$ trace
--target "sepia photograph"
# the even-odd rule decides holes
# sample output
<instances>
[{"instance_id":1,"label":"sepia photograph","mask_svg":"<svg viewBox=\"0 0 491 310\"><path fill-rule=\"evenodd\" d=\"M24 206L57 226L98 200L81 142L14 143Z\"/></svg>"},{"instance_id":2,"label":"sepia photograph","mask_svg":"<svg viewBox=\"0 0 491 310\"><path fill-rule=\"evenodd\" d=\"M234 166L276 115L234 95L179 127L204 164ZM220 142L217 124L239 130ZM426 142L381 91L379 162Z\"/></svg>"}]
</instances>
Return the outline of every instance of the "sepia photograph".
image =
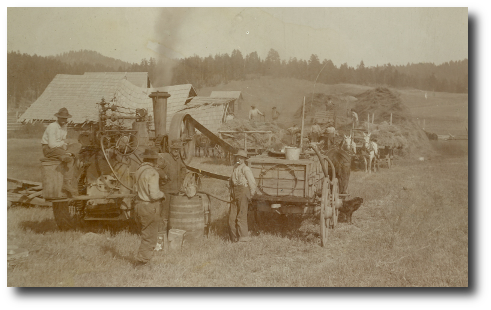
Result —
<instances>
[{"instance_id":1,"label":"sepia photograph","mask_svg":"<svg viewBox=\"0 0 491 310\"><path fill-rule=\"evenodd\" d=\"M463 7L7 7L6 105L7 109L7 205L6 209L7 287L168 287L409 288L469 288L469 219L469 8Z\"/></svg>"}]
</instances>

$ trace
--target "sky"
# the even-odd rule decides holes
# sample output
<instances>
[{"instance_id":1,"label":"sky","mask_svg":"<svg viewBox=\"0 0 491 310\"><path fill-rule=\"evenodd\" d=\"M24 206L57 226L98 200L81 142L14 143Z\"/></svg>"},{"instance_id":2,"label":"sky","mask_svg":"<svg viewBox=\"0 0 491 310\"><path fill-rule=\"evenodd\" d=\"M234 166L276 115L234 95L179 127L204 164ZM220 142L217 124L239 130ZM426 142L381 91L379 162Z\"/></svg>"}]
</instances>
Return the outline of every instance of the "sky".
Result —
<instances>
[{"instance_id":1,"label":"sky","mask_svg":"<svg viewBox=\"0 0 491 310\"><path fill-rule=\"evenodd\" d=\"M431 62L436 64L468 58L468 8L252 8L33 8L21 8L7 8L7 50L43 56L54 55L72 50L94 50L104 55L125 61L138 63L144 58L181 58L196 55L203 56L230 53L237 48L244 56L256 50L263 60L271 48L279 52L280 58L287 60L291 57L307 60L315 53L320 60L329 59L337 66L345 62L352 67L363 61L366 67L385 64L404 65L408 63Z\"/></svg>"}]
</instances>

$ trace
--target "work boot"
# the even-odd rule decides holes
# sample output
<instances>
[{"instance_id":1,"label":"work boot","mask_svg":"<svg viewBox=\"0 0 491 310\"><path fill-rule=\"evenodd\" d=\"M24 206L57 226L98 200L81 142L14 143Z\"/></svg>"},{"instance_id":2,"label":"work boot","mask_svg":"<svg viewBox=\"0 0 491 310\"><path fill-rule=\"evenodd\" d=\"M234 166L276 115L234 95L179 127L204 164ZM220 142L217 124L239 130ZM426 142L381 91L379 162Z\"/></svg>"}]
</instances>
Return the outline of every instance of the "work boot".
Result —
<instances>
[{"instance_id":1,"label":"work boot","mask_svg":"<svg viewBox=\"0 0 491 310\"><path fill-rule=\"evenodd\" d=\"M70 195L70 197L74 197L79 195L78 190L79 189L75 186L73 184L71 179L65 179L63 183L63 185L62 189Z\"/></svg>"}]
</instances>

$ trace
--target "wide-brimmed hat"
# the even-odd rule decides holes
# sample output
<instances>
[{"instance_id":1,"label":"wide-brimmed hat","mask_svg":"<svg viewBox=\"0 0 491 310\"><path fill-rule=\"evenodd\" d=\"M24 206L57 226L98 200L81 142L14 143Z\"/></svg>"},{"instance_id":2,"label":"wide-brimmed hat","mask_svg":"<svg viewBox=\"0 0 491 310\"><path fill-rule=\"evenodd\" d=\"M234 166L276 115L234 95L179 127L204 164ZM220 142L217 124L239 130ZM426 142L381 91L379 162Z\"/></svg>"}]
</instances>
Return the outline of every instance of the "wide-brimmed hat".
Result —
<instances>
[{"instance_id":1,"label":"wide-brimmed hat","mask_svg":"<svg viewBox=\"0 0 491 310\"><path fill-rule=\"evenodd\" d=\"M61 118L70 118L72 117L68 112L67 108L63 108L65 107L61 108L58 112L59 113L54 114L56 117Z\"/></svg>"},{"instance_id":2,"label":"wide-brimmed hat","mask_svg":"<svg viewBox=\"0 0 491 310\"><path fill-rule=\"evenodd\" d=\"M247 154L245 150L239 150L235 155L234 153L234 157L240 157L247 158Z\"/></svg>"},{"instance_id":3,"label":"wide-brimmed hat","mask_svg":"<svg viewBox=\"0 0 491 310\"><path fill-rule=\"evenodd\" d=\"M252 108L255 108L255 105L251 105Z\"/></svg>"},{"instance_id":4,"label":"wide-brimmed hat","mask_svg":"<svg viewBox=\"0 0 491 310\"><path fill-rule=\"evenodd\" d=\"M159 159L157 151L150 149L146 149L144 153L140 156L144 159Z\"/></svg>"}]
</instances>

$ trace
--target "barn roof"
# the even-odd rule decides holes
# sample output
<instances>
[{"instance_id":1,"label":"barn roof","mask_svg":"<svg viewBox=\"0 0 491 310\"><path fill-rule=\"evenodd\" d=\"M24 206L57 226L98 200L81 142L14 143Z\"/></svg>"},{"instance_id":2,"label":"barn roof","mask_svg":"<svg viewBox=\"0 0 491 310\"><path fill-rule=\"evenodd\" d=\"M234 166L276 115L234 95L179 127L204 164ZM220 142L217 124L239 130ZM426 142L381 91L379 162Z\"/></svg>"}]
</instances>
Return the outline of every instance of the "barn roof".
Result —
<instances>
[{"instance_id":1,"label":"barn roof","mask_svg":"<svg viewBox=\"0 0 491 310\"><path fill-rule=\"evenodd\" d=\"M139 87L146 88L151 87L151 82L150 84L148 73L146 72L85 72L84 75L88 75L92 76L108 78L122 79L126 79L133 84Z\"/></svg>"},{"instance_id":2,"label":"barn roof","mask_svg":"<svg viewBox=\"0 0 491 310\"><path fill-rule=\"evenodd\" d=\"M152 100L149 96L152 91L167 91L171 96L168 100L168 107L167 124L170 125L170 121L174 113L188 102L192 96L196 96L196 92L191 84L170 86L158 88L142 88L130 83L127 79L117 78L112 74L96 74L70 75L58 74L48 86L43 93L25 112L19 119L20 122L43 121L57 120L54 114L61 108L65 106L73 117L68 120L72 123L79 124L98 120L98 104L103 97L108 102L113 101L117 105L129 108L147 108L152 115L153 109Z\"/></svg>"},{"instance_id":3,"label":"barn roof","mask_svg":"<svg viewBox=\"0 0 491 310\"><path fill-rule=\"evenodd\" d=\"M215 98L226 98L243 99L243 97L241 91L212 91L212 94L211 92L210 97Z\"/></svg>"},{"instance_id":4,"label":"barn roof","mask_svg":"<svg viewBox=\"0 0 491 310\"><path fill-rule=\"evenodd\" d=\"M179 112L184 112L188 113L196 120L212 132L217 133L219 129L223 122L225 110L228 103L236 100L232 98L221 98L199 97L198 96L193 98L186 106L185 108L180 110Z\"/></svg>"}]
</instances>

